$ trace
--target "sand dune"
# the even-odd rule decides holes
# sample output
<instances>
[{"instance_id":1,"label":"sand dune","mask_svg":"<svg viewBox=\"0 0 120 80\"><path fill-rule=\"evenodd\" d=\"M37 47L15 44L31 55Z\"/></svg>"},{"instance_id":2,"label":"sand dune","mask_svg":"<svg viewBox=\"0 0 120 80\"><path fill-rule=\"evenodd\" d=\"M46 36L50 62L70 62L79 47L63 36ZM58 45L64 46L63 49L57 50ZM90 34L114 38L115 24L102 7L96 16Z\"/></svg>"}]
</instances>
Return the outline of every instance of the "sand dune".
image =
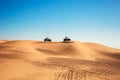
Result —
<instances>
[{"instance_id":1,"label":"sand dune","mask_svg":"<svg viewBox=\"0 0 120 80\"><path fill-rule=\"evenodd\" d=\"M120 75L120 68L119 70L120 64L120 50L109 47L99 44L95 43L81 42L76 41L72 41L68 43L60 42L43 42L26 40L6 41L1 40L0 43L0 80L120 80L119 73Z\"/></svg>"}]
</instances>

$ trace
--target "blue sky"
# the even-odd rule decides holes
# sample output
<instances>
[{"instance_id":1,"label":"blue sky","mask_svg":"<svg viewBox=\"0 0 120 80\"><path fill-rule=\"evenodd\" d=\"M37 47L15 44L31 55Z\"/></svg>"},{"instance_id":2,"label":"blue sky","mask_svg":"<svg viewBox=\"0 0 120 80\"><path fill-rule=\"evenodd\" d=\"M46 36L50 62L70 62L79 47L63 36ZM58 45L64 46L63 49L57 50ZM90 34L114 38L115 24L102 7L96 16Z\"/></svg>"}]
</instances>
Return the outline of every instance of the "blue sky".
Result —
<instances>
[{"instance_id":1,"label":"blue sky","mask_svg":"<svg viewBox=\"0 0 120 80\"><path fill-rule=\"evenodd\" d=\"M0 0L0 39L7 39L12 40L20 39L29 40L27 39L34 40L41 40L46 36L51 38L56 41L63 39L66 35L70 37L71 39L80 41L89 42L95 42L104 44L115 48L119 48L120 49L120 22L120 0Z\"/></svg>"}]
</instances>

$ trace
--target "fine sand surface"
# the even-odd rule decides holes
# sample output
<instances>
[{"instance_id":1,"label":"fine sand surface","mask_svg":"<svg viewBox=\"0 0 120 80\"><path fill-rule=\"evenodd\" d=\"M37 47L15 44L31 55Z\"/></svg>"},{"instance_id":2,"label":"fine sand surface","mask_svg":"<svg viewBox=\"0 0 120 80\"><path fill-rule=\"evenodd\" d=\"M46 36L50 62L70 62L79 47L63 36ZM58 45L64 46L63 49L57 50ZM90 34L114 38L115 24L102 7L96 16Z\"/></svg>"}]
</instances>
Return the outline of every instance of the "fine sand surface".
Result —
<instances>
[{"instance_id":1,"label":"fine sand surface","mask_svg":"<svg viewBox=\"0 0 120 80\"><path fill-rule=\"evenodd\" d=\"M100 44L95 43L81 42L76 41L66 42L44 42L25 40L7 41L1 40L0 43L0 80L120 80L120 50L118 49L111 48Z\"/></svg>"}]
</instances>

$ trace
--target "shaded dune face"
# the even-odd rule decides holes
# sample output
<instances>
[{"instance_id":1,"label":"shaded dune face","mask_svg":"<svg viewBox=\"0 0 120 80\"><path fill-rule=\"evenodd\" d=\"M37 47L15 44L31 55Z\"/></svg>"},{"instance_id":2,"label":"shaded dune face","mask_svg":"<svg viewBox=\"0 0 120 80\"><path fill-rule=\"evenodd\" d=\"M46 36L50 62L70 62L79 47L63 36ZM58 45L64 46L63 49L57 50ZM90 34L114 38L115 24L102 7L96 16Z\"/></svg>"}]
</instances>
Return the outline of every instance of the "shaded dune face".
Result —
<instances>
[{"instance_id":1,"label":"shaded dune face","mask_svg":"<svg viewBox=\"0 0 120 80\"><path fill-rule=\"evenodd\" d=\"M109 47L94 43L85 43L77 42L61 43L57 42L55 43L51 43L47 42L49 43L39 43L35 44L35 49L38 51L44 53L42 54L57 55L59 56L60 55L72 57L80 59L88 59L92 60L101 59L118 59L120 52L120 50L114 49Z\"/></svg>"},{"instance_id":2,"label":"shaded dune face","mask_svg":"<svg viewBox=\"0 0 120 80\"><path fill-rule=\"evenodd\" d=\"M62 43L52 43L54 44L50 43L48 44L44 43L44 44L41 45L40 43L40 45L36 44L38 45L36 49L37 50L41 52L53 55L74 55L78 53L77 50L74 45L71 45L74 43L66 43L68 44Z\"/></svg>"},{"instance_id":3,"label":"shaded dune face","mask_svg":"<svg viewBox=\"0 0 120 80\"><path fill-rule=\"evenodd\" d=\"M115 59L120 59L120 53L115 52L113 53L101 52L103 55L108 56Z\"/></svg>"},{"instance_id":4,"label":"shaded dune face","mask_svg":"<svg viewBox=\"0 0 120 80\"><path fill-rule=\"evenodd\" d=\"M19 55L17 54L2 54L1 52L0 57L0 58L4 58L11 59L18 59L19 57Z\"/></svg>"},{"instance_id":5,"label":"shaded dune face","mask_svg":"<svg viewBox=\"0 0 120 80\"><path fill-rule=\"evenodd\" d=\"M47 42L31 41L23 40L19 40L17 41L8 41L0 42L0 80L120 80L119 73L120 75L120 50L108 47L100 44L94 43L86 43L74 41L68 42L62 43L64 42Z\"/></svg>"},{"instance_id":6,"label":"shaded dune face","mask_svg":"<svg viewBox=\"0 0 120 80\"><path fill-rule=\"evenodd\" d=\"M57 42L53 43L48 43L36 44L36 50L40 52L42 52L46 54L46 53L52 55L57 55L70 56L72 57L77 56L75 57L80 56L86 55L83 53L85 53L87 49L85 50L86 49L82 50L83 46L84 47L81 43L81 45L78 45L74 42L64 43ZM82 48L77 47L79 46ZM82 53L84 54L81 54Z\"/></svg>"}]
</instances>

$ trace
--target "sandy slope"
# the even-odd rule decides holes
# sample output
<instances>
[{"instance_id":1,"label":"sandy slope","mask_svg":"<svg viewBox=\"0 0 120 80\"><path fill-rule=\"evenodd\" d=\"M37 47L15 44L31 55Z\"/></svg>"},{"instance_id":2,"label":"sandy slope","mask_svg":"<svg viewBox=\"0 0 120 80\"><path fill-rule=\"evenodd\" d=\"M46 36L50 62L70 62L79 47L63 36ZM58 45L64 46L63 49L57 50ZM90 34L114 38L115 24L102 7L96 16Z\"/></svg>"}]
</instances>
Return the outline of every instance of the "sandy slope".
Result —
<instances>
[{"instance_id":1,"label":"sandy slope","mask_svg":"<svg viewBox=\"0 0 120 80\"><path fill-rule=\"evenodd\" d=\"M108 47L100 44L94 43L89 43L73 41L69 43L57 42L47 42L31 41L23 40L19 40L17 41L0 41L0 80L120 80L120 75L119 77L120 72L120 68L119 70L120 64L120 50Z\"/></svg>"}]
</instances>

